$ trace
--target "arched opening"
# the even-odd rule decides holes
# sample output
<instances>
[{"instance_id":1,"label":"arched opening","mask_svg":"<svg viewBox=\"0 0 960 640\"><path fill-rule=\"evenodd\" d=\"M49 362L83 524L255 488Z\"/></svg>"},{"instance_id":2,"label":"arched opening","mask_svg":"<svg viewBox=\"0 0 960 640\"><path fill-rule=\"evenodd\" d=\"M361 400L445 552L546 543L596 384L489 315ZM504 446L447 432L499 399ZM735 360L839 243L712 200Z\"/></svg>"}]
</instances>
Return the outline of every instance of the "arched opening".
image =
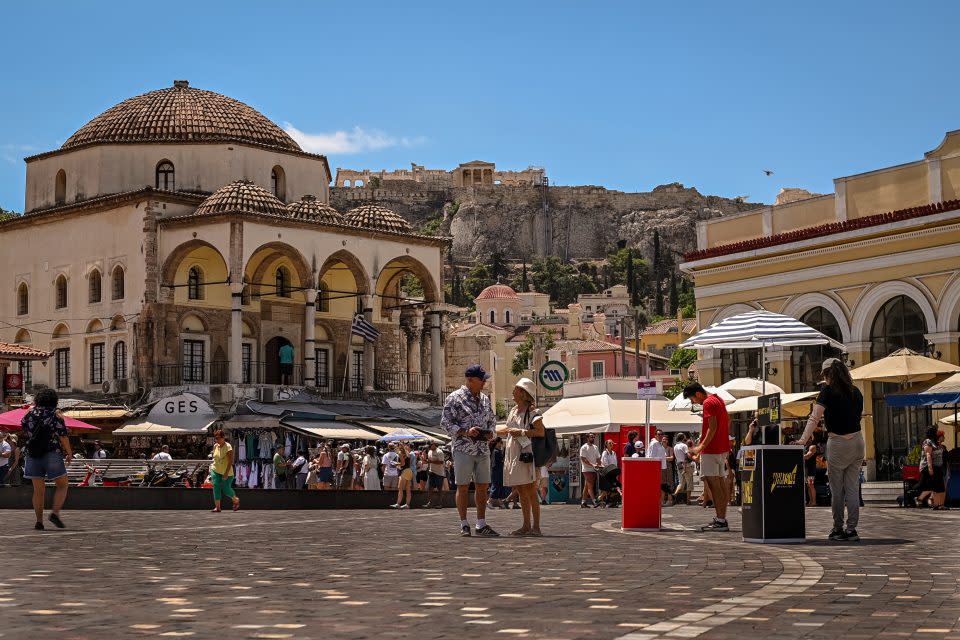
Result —
<instances>
[{"instance_id":1,"label":"arched opening","mask_svg":"<svg viewBox=\"0 0 960 640\"><path fill-rule=\"evenodd\" d=\"M124 316L120 315L115 315L111 321L110 330L113 331L122 331L126 330L127 326Z\"/></svg>"},{"instance_id":2,"label":"arched opening","mask_svg":"<svg viewBox=\"0 0 960 640\"><path fill-rule=\"evenodd\" d=\"M181 379L183 383L201 383L207 380L206 356L208 349L208 339L206 335L206 325L197 315L189 314L181 320Z\"/></svg>"},{"instance_id":3,"label":"arched opening","mask_svg":"<svg viewBox=\"0 0 960 640\"><path fill-rule=\"evenodd\" d=\"M97 319L94 319L89 322L86 329L86 334L95 334L103 332L103 325L101 321Z\"/></svg>"},{"instance_id":4,"label":"arched opening","mask_svg":"<svg viewBox=\"0 0 960 640\"><path fill-rule=\"evenodd\" d=\"M56 175L55 182L55 204L60 205L64 204L66 199L66 172L61 168Z\"/></svg>"},{"instance_id":5,"label":"arched opening","mask_svg":"<svg viewBox=\"0 0 960 640\"><path fill-rule=\"evenodd\" d=\"M68 290L67 289L67 280L65 276L61 274L57 278L55 282L55 308L62 309L67 307Z\"/></svg>"},{"instance_id":6,"label":"arched opening","mask_svg":"<svg viewBox=\"0 0 960 640\"><path fill-rule=\"evenodd\" d=\"M122 300L125 295L124 270L119 264L113 270L111 277L112 291L112 300Z\"/></svg>"},{"instance_id":7,"label":"arched opening","mask_svg":"<svg viewBox=\"0 0 960 640\"><path fill-rule=\"evenodd\" d=\"M57 339L61 339L69 337L70 333L69 328L65 323L59 323L54 329L52 333L52 338Z\"/></svg>"},{"instance_id":8,"label":"arched opening","mask_svg":"<svg viewBox=\"0 0 960 640\"><path fill-rule=\"evenodd\" d=\"M840 357L841 351L831 345L812 345L794 348L791 355L792 369L792 392L817 391L820 378L820 369L824 360L833 357ZM801 316L800 321L838 342L842 341L841 329L838 321L832 313L823 307L818 306L811 309Z\"/></svg>"},{"instance_id":9,"label":"arched opening","mask_svg":"<svg viewBox=\"0 0 960 640\"><path fill-rule=\"evenodd\" d=\"M26 283L22 283L18 286L17 293L17 315L21 316L29 314L29 298L28 287Z\"/></svg>"},{"instance_id":10,"label":"arched opening","mask_svg":"<svg viewBox=\"0 0 960 640\"><path fill-rule=\"evenodd\" d=\"M504 312L504 321L506 325L510 325L511 323L511 311L507 308Z\"/></svg>"},{"instance_id":11,"label":"arched opening","mask_svg":"<svg viewBox=\"0 0 960 640\"><path fill-rule=\"evenodd\" d=\"M203 273L199 266L193 266L189 269L187 286L189 300L201 300L203 297Z\"/></svg>"},{"instance_id":12,"label":"arched opening","mask_svg":"<svg viewBox=\"0 0 960 640\"><path fill-rule=\"evenodd\" d=\"M15 344L29 344L33 341L31 335L27 329L20 329L17 333L15 337Z\"/></svg>"},{"instance_id":13,"label":"arched opening","mask_svg":"<svg viewBox=\"0 0 960 640\"><path fill-rule=\"evenodd\" d=\"M390 312L412 306L416 306L439 301L440 297L435 278L424 264L408 255L390 260L385 264L378 277L376 290L379 312L375 317L386 319L390 317Z\"/></svg>"},{"instance_id":14,"label":"arched opening","mask_svg":"<svg viewBox=\"0 0 960 640\"><path fill-rule=\"evenodd\" d=\"M489 313L489 321L491 325L496 324L496 310L492 309L491 309Z\"/></svg>"},{"instance_id":15,"label":"arched opening","mask_svg":"<svg viewBox=\"0 0 960 640\"><path fill-rule=\"evenodd\" d=\"M124 341L120 341L115 344L113 350L113 379L122 379L127 378L127 351L126 344Z\"/></svg>"},{"instance_id":16,"label":"arched opening","mask_svg":"<svg viewBox=\"0 0 960 640\"><path fill-rule=\"evenodd\" d=\"M286 202L286 187L285 172L281 166L277 165L271 171L271 189L273 194L281 201Z\"/></svg>"},{"instance_id":17,"label":"arched opening","mask_svg":"<svg viewBox=\"0 0 960 640\"><path fill-rule=\"evenodd\" d=\"M293 384L293 372L294 364L293 360L294 354L292 350L293 346L289 340L281 336L276 336L267 341L265 348L265 384Z\"/></svg>"},{"instance_id":18,"label":"arched opening","mask_svg":"<svg viewBox=\"0 0 960 640\"><path fill-rule=\"evenodd\" d=\"M355 187L358 188L362 188L364 185L365 184L363 180L358 179L358 180L355 181Z\"/></svg>"},{"instance_id":19,"label":"arched opening","mask_svg":"<svg viewBox=\"0 0 960 640\"><path fill-rule=\"evenodd\" d=\"M156 178L155 185L158 190L175 191L175 172L173 163L168 160L163 160L156 166Z\"/></svg>"},{"instance_id":20,"label":"arched opening","mask_svg":"<svg viewBox=\"0 0 960 640\"><path fill-rule=\"evenodd\" d=\"M99 270L95 269L88 275L88 289L89 291L88 302L92 304L101 302L102 298L102 278Z\"/></svg>"},{"instance_id":21,"label":"arched opening","mask_svg":"<svg viewBox=\"0 0 960 640\"><path fill-rule=\"evenodd\" d=\"M347 179L345 181L344 179L342 186L348 188L352 186L351 181L352 180Z\"/></svg>"},{"instance_id":22,"label":"arched opening","mask_svg":"<svg viewBox=\"0 0 960 640\"><path fill-rule=\"evenodd\" d=\"M349 319L362 310L362 296L368 293L368 276L358 258L347 251L337 251L324 262L318 277L318 287L323 293L323 309L318 309L334 318Z\"/></svg>"},{"instance_id":23,"label":"arched opening","mask_svg":"<svg viewBox=\"0 0 960 640\"><path fill-rule=\"evenodd\" d=\"M921 407L901 408L889 408L882 398L887 394L899 390L899 385L891 383L872 383L874 424L874 441L878 476L882 479L895 479L900 477L902 468L901 459L915 446L922 441L923 431L931 422L930 409ZM901 348L907 348L920 353L925 352L927 327L925 315L918 304L911 298L905 295L899 295L888 300L877 313L872 324L870 336L872 362L881 359Z\"/></svg>"},{"instance_id":24,"label":"arched opening","mask_svg":"<svg viewBox=\"0 0 960 640\"><path fill-rule=\"evenodd\" d=\"M244 280L251 288L251 297L259 299L261 303L276 304L282 301L285 305L292 301L305 302L305 296L301 290L311 282L312 274L308 264L298 250L287 244L279 242L273 242L261 246L255 250L247 262L244 272ZM265 309L261 305L261 313Z\"/></svg>"},{"instance_id":25,"label":"arched opening","mask_svg":"<svg viewBox=\"0 0 960 640\"><path fill-rule=\"evenodd\" d=\"M275 293L278 297L289 298L290 296L290 277L288 269L284 266L280 266L276 269L275 276Z\"/></svg>"}]
</instances>

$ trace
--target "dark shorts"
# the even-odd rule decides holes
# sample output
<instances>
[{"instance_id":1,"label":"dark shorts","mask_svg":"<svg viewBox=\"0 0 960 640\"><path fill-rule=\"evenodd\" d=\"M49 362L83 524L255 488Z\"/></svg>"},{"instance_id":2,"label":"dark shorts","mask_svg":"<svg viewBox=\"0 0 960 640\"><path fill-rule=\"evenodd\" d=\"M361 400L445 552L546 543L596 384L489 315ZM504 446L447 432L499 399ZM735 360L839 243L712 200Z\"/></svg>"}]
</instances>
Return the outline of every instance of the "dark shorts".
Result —
<instances>
[{"instance_id":1,"label":"dark shorts","mask_svg":"<svg viewBox=\"0 0 960 640\"><path fill-rule=\"evenodd\" d=\"M417 481L420 482L426 482L428 479L428 472L424 470L422 470L417 472L416 477Z\"/></svg>"},{"instance_id":2,"label":"dark shorts","mask_svg":"<svg viewBox=\"0 0 960 640\"><path fill-rule=\"evenodd\" d=\"M280 363L280 371L281 375L292 375L293 371L293 363Z\"/></svg>"},{"instance_id":3,"label":"dark shorts","mask_svg":"<svg viewBox=\"0 0 960 640\"><path fill-rule=\"evenodd\" d=\"M429 473L428 484L429 488L435 490L442 490L445 476L433 473Z\"/></svg>"},{"instance_id":4,"label":"dark shorts","mask_svg":"<svg viewBox=\"0 0 960 640\"><path fill-rule=\"evenodd\" d=\"M318 482L325 483L329 483L333 481L333 471L332 467L320 467L317 472Z\"/></svg>"},{"instance_id":5,"label":"dark shorts","mask_svg":"<svg viewBox=\"0 0 960 640\"><path fill-rule=\"evenodd\" d=\"M29 479L40 479L53 480L66 475L67 472L65 467L63 454L58 451L51 451L44 456L39 458L35 458L28 454L25 456L25 468L23 477Z\"/></svg>"}]
</instances>

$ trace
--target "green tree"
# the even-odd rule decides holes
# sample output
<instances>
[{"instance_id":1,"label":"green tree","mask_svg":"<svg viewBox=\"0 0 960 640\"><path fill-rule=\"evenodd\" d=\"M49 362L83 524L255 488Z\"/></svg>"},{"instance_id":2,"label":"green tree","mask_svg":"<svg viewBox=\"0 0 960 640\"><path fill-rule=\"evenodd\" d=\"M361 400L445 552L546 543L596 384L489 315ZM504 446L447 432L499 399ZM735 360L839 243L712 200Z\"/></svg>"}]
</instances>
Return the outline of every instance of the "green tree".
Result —
<instances>
[{"instance_id":1,"label":"green tree","mask_svg":"<svg viewBox=\"0 0 960 640\"><path fill-rule=\"evenodd\" d=\"M677 348L671 355L668 365L669 369L685 369L692 365L697 360L697 353L695 349Z\"/></svg>"},{"instance_id":2,"label":"green tree","mask_svg":"<svg viewBox=\"0 0 960 640\"><path fill-rule=\"evenodd\" d=\"M577 297L582 293L589 293L594 291L593 281L590 276L580 271L572 264L565 263L555 256L550 256L545 258L535 260L531 267L530 278L536 290L543 293L547 293L555 304L559 306L565 306L576 301Z\"/></svg>"},{"instance_id":3,"label":"green tree","mask_svg":"<svg viewBox=\"0 0 960 640\"><path fill-rule=\"evenodd\" d=\"M640 299L647 291L647 283L650 279L649 264L630 248L623 248L607 256L608 268L606 273L607 287L623 283L635 294L638 304ZM632 266L633 276L631 280L629 272L630 266Z\"/></svg>"},{"instance_id":4,"label":"green tree","mask_svg":"<svg viewBox=\"0 0 960 640\"><path fill-rule=\"evenodd\" d=\"M438 213L433 215L424 221L420 226L418 231L421 235L432 236L436 236L440 234L443 224L443 215Z\"/></svg>"},{"instance_id":5,"label":"green tree","mask_svg":"<svg viewBox=\"0 0 960 640\"><path fill-rule=\"evenodd\" d=\"M512 272L512 269L506 261L501 253L497 252L491 255L487 269L489 276L496 282L508 282Z\"/></svg>"},{"instance_id":6,"label":"green tree","mask_svg":"<svg viewBox=\"0 0 960 640\"><path fill-rule=\"evenodd\" d=\"M693 380L683 379L679 379L672 387L664 390L663 395L671 400L682 393L683 389L692 384Z\"/></svg>"},{"instance_id":7,"label":"green tree","mask_svg":"<svg viewBox=\"0 0 960 640\"><path fill-rule=\"evenodd\" d=\"M677 312L679 301L679 294L677 284L676 273L672 271L670 277L669 300L671 315L675 316Z\"/></svg>"},{"instance_id":8,"label":"green tree","mask_svg":"<svg viewBox=\"0 0 960 640\"><path fill-rule=\"evenodd\" d=\"M463 284L463 292L472 305L474 299L487 287L497 282L490 277L488 269L486 265L481 264L473 267L468 273L464 279Z\"/></svg>"},{"instance_id":9,"label":"green tree","mask_svg":"<svg viewBox=\"0 0 960 640\"><path fill-rule=\"evenodd\" d=\"M528 333L523 341L518 347L514 358L511 365L511 371L513 375L518 376L522 375L532 361L534 350L533 336ZM545 334L544 348L548 351L557 345L553 336L553 331L548 330Z\"/></svg>"}]
</instances>

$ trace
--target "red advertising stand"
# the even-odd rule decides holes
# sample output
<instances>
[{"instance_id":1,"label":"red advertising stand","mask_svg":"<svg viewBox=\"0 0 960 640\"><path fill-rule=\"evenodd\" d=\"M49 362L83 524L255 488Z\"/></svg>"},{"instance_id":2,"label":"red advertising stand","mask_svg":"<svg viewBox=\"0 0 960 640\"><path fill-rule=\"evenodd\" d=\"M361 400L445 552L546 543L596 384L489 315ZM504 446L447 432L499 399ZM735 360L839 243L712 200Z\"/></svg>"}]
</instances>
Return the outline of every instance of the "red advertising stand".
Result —
<instances>
[{"instance_id":1,"label":"red advertising stand","mask_svg":"<svg viewBox=\"0 0 960 640\"><path fill-rule=\"evenodd\" d=\"M623 495L622 514L622 530L659 530L661 526L661 461L657 459L635 458L624 458L621 462L621 479Z\"/></svg>"}]
</instances>

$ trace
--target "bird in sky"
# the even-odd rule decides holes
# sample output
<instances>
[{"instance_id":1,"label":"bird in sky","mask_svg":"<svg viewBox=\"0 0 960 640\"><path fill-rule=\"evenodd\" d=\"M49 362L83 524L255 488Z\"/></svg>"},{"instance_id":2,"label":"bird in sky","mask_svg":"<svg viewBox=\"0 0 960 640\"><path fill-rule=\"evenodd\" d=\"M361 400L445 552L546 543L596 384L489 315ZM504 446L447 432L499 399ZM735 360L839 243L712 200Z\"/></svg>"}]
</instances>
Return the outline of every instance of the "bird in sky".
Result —
<instances>
[{"instance_id":1,"label":"bird in sky","mask_svg":"<svg viewBox=\"0 0 960 640\"><path fill-rule=\"evenodd\" d=\"M763 172L768 177L773 175L774 173L774 171L765 169Z\"/></svg>"}]
</instances>

